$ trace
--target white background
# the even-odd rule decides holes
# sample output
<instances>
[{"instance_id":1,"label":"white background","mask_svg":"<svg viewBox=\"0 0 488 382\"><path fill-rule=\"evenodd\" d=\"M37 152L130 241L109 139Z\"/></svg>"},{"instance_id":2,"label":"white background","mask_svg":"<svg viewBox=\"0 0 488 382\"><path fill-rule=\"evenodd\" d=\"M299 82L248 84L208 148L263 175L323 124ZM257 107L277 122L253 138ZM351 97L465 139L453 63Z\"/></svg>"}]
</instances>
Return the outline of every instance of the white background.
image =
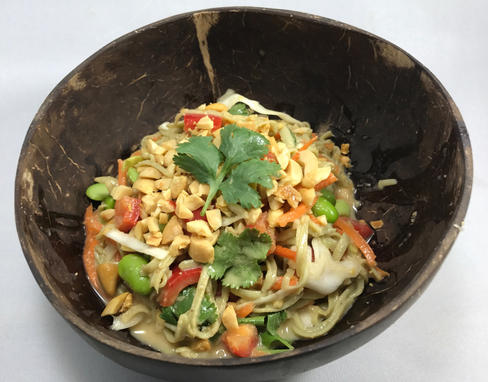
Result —
<instances>
[{"instance_id":1,"label":"white background","mask_svg":"<svg viewBox=\"0 0 488 382\"><path fill-rule=\"evenodd\" d=\"M192 10L225 5L255 5L296 10L328 17L368 30L402 47L429 68L442 82L458 105L468 127L473 147L475 162L474 190L464 229L435 279L416 304L385 332L361 348L332 363L296 377L290 377L290 381L444 381L487 381L488 339L487 245L480 238L486 238L484 215L488 212L485 196L488 191L486 178L488 158L488 109L486 91L488 87L488 4L482 1L408 1L400 2L384 0L350 1L235 1L231 4L224 1L54 1L30 2L1 0L0 5L0 114L2 173L0 207L1 224L0 327L0 381L156 381L125 368L100 355L83 341L53 309L38 287L23 257L15 231L13 205L15 169L22 142L31 121L45 97L64 76L87 57L112 40L136 28L165 17Z\"/></svg>"}]
</instances>

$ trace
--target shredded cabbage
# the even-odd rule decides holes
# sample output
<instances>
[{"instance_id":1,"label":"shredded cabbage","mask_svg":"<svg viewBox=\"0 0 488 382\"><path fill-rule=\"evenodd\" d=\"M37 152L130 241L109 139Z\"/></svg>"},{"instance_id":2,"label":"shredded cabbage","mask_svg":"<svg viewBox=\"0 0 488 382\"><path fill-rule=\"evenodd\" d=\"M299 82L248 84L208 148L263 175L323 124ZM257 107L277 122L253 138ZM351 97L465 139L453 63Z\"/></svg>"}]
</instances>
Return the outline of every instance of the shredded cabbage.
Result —
<instances>
[{"instance_id":1,"label":"shredded cabbage","mask_svg":"<svg viewBox=\"0 0 488 382\"><path fill-rule=\"evenodd\" d=\"M145 254L161 260L168 256L168 250L161 248L157 247L153 247L146 244L131 236L116 229L113 229L105 233L105 236L115 241L120 244L133 250L137 252Z\"/></svg>"}]
</instances>

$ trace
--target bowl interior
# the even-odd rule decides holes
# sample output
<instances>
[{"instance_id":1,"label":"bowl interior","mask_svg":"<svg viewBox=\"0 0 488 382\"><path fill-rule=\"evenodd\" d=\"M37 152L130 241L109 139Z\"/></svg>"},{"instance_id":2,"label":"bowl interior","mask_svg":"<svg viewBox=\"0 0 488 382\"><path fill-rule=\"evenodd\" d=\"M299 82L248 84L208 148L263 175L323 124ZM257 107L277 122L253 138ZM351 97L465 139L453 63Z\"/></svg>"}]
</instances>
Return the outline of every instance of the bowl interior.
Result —
<instances>
[{"instance_id":1,"label":"bowl interior","mask_svg":"<svg viewBox=\"0 0 488 382\"><path fill-rule=\"evenodd\" d=\"M462 120L450 98L435 78L419 63L390 43L361 31L329 20L288 12L241 9L182 15L147 26L110 44L84 62L64 79L48 97L30 127L20 157L16 185L16 208L19 236L28 261L43 290L58 310L79 328L91 327L96 335L119 340L144 348L125 332L113 332L108 329L111 320L99 318L100 304L90 288L84 274L81 258L84 237L82 215L88 203L83 191L96 175L115 173L115 159L126 157L143 136L155 130L159 124L172 118L182 106L193 106L212 101L230 87L268 107L288 112L298 119L309 121L317 132L331 126L339 143L351 143L352 176L363 204L358 215L367 220L384 220L384 227L378 230L373 245L381 266L392 274L383 282L370 286L328 337L310 342L323 346L396 301L405 302L405 294L427 269L432 275L432 264L440 263L456 235L444 240L456 217L462 219L466 208L466 189L471 183L465 151L469 149ZM397 178L398 185L379 190L374 187L379 179Z\"/></svg>"}]
</instances>

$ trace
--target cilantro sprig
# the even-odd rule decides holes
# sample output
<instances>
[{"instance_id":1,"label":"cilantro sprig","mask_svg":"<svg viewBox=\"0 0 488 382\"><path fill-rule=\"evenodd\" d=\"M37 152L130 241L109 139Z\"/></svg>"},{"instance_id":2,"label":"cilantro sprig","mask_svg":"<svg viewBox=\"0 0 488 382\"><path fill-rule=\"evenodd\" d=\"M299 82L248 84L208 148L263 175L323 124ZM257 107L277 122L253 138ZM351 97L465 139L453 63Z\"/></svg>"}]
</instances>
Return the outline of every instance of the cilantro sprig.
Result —
<instances>
[{"instance_id":1,"label":"cilantro sprig","mask_svg":"<svg viewBox=\"0 0 488 382\"><path fill-rule=\"evenodd\" d=\"M253 207L258 208L261 204L260 194L250 185L259 184L266 188L272 188L272 177L278 177L281 167L276 163L259 159L268 154L269 141L262 134L234 125L228 125L221 129L221 143L219 149L214 145L211 137L195 136L176 147L177 154L173 159L174 163L184 170L190 172L199 182L208 184L210 188L205 204L201 212L202 217L219 190L227 203L238 204L247 209Z\"/></svg>"},{"instance_id":2,"label":"cilantro sprig","mask_svg":"<svg viewBox=\"0 0 488 382\"><path fill-rule=\"evenodd\" d=\"M264 261L271 246L271 239L269 235L265 234L260 234L257 230L246 228L238 237L228 232L223 232L220 236L215 246L214 257L214 262L208 265L208 273L212 279L222 279L222 284L231 288L250 287L258 280L262 273L258 262Z\"/></svg>"}]
</instances>

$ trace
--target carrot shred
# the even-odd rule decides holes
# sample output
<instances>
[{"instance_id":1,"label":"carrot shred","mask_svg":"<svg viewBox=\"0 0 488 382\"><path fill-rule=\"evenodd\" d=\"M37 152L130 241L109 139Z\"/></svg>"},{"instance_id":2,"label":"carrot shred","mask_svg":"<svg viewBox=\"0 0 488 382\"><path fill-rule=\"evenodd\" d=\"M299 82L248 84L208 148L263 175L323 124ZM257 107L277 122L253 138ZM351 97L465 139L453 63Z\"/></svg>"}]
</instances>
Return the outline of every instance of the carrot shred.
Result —
<instances>
[{"instance_id":1,"label":"carrot shred","mask_svg":"<svg viewBox=\"0 0 488 382\"><path fill-rule=\"evenodd\" d=\"M103 225L98 221L96 216L93 212L92 205L89 205L85 212L84 221L86 233L85 245L84 246L82 258L85 270L86 273L91 283L97 290L102 291L97 275L96 271L95 252L95 247L98 243L96 236L101 229Z\"/></svg>"},{"instance_id":2,"label":"carrot shred","mask_svg":"<svg viewBox=\"0 0 488 382\"><path fill-rule=\"evenodd\" d=\"M276 245L276 247L274 253L275 254L281 257L286 258L290 260L296 261L296 257L297 255L296 251L290 249L279 245Z\"/></svg>"},{"instance_id":3,"label":"carrot shred","mask_svg":"<svg viewBox=\"0 0 488 382\"><path fill-rule=\"evenodd\" d=\"M334 227L340 228L353 242L360 250L363 254L367 262L372 268L377 266L375 253L369 245L356 229L354 229L353 225L349 223L349 221L343 217L339 217L334 224Z\"/></svg>"},{"instance_id":4,"label":"carrot shred","mask_svg":"<svg viewBox=\"0 0 488 382\"><path fill-rule=\"evenodd\" d=\"M316 217L312 214L309 214L310 219L315 223L315 224L323 226L324 224Z\"/></svg>"},{"instance_id":5,"label":"carrot shred","mask_svg":"<svg viewBox=\"0 0 488 382\"><path fill-rule=\"evenodd\" d=\"M226 111L228 109L227 106L221 103L213 103L208 105L204 108L207 110L212 110L220 112Z\"/></svg>"},{"instance_id":6,"label":"carrot shred","mask_svg":"<svg viewBox=\"0 0 488 382\"><path fill-rule=\"evenodd\" d=\"M255 306L254 303L251 302L241 305L241 306L235 310L236 312L237 317L242 318L247 317L253 311Z\"/></svg>"},{"instance_id":7,"label":"carrot shred","mask_svg":"<svg viewBox=\"0 0 488 382\"><path fill-rule=\"evenodd\" d=\"M118 165L118 184L121 185L126 185L127 183L127 176L126 172L123 167L123 165L124 161L122 159L118 159L117 161Z\"/></svg>"},{"instance_id":8,"label":"carrot shred","mask_svg":"<svg viewBox=\"0 0 488 382\"><path fill-rule=\"evenodd\" d=\"M310 210L310 207L303 203L302 202L299 206L294 209L292 209L282 215L278 218L278 225L281 227L285 227L288 223L292 222L301 217L305 214Z\"/></svg>"},{"instance_id":9,"label":"carrot shred","mask_svg":"<svg viewBox=\"0 0 488 382\"><path fill-rule=\"evenodd\" d=\"M130 155L130 157L139 156L141 155L141 150L138 150L134 152Z\"/></svg>"},{"instance_id":10,"label":"carrot shred","mask_svg":"<svg viewBox=\"0 0 488 382\"><path fill-rule=\"evenodd\" d=\"M313 134L312 138L308 141L304 143L304 144L292 157L292 159L296 161L299 159L300 151L303 151L309 148L318 138L319 137L315 134Z\"/></svg>"},{"instance_id":11,"label":"carrot shred","mask_svg":"<svg viewBox=\"0 0 488 382\"><path fill-rule=\"evenodd\" d=\"M338 179L334 174L332 171L329 176L324 180L315 185L315 190L320 190L336 182Z\"/></svg>"},{"instance_id":12,"label":"carrot shred","mask_svg":"<svg viewBox=\"0 0 488 382\"><path fill-rule=\"evenodd\" d=\"M276 291L281 289L283 280L283 276L279 276L273 284L271 288ZM290 279L289 284L290 286L294 286L297 285L298 281L298 279L296 276L292 276Z\"/></svg>"}]
</instances>

